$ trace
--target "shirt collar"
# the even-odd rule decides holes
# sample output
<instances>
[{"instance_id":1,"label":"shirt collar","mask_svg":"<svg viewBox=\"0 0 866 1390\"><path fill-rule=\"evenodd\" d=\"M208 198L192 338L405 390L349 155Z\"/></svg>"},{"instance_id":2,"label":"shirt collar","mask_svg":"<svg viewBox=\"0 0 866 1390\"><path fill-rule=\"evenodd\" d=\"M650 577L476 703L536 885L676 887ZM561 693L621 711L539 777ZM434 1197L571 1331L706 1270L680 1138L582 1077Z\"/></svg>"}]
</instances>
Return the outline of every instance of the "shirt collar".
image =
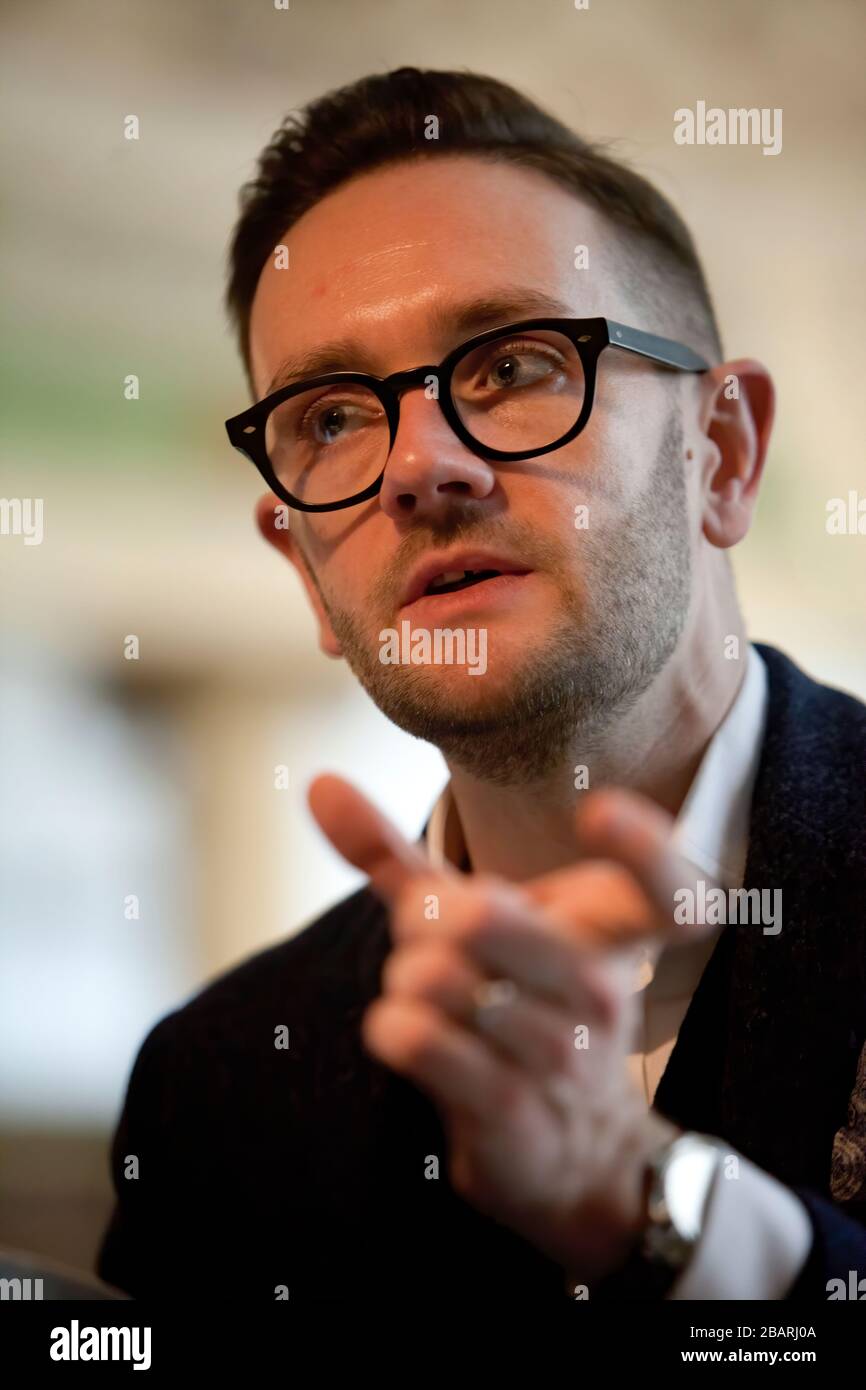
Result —
<instances>
[{"instance_id":1,"label":"shirt collar","mask_svg":"<svg viewBox=\"0 0 866 1390\"><path fill-rule=\"evenodd\" d=\"M748 846L749 814L765 728L767 701L767 674L764 662L754 647L749 645L745 676L733 704L709 743L675 823L673 841L681 855L725 888L742 886Z\"/></svg>"}]
</instances>

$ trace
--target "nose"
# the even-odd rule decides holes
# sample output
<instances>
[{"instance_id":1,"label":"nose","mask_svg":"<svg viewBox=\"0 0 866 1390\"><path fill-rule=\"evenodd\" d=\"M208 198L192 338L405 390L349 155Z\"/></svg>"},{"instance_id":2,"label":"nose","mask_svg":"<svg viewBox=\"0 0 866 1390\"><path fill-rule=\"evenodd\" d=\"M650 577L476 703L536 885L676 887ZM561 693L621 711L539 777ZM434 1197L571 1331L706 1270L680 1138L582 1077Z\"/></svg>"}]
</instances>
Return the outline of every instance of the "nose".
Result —
<instances>
[{"instance_id":1,"label":"nose","mask_svg":"<svg viewBox=\"0 0 866 1390\"><path fill-rule=\"evenodd\" d=\"M402 396L399 426L384 474L379 498L382 509L395 521L404 521L409 518L434 521L453 511L461 497L474 501L481 500L493 491L496 480L492 465L469 451L451 430L435 399L429 399L423 390L411 390Z\"/></svg>"}]
</instances>

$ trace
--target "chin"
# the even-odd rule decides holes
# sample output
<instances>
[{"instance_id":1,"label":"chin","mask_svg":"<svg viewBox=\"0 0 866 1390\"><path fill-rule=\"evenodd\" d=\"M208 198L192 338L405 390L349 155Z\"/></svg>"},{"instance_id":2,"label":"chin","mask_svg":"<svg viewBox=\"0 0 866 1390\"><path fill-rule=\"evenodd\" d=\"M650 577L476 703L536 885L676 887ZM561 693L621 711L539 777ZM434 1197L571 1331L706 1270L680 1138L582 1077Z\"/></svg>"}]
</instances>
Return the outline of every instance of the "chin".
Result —
<instances>
[{"instance_id":1,"label":"chin","mask_svg":"<svg viewBox=\"0 0 866 1390\"><path fill-rule=\"evenodd\" d=\"M474 708L498 697L516 684L517 676L524 670L531 647L527 641L509 642L507 646L494 640L495 635L484 629L464 631L455 629L452 634L447 630L415 636L412 646L402 652L411 659L383 663L385 682L393 688L424 695L428 698L448 700Z\"/></svg>"},{"instance_id":2,"label":"chin","mask_svg":"<svg viewBox=\"0 0 866 1390\"><path fill-rule=\"evenodd\" d=\"M422 725L429 720L435 725L457 729L475 727L482 728L511 722L516 699L525 681L520 679L521 669L512 662L488 660L484 669L479 665L430 667L404 671L387 683L387 691L380 685L378 703L388 706Z\"/></svg>"}]
</instances>

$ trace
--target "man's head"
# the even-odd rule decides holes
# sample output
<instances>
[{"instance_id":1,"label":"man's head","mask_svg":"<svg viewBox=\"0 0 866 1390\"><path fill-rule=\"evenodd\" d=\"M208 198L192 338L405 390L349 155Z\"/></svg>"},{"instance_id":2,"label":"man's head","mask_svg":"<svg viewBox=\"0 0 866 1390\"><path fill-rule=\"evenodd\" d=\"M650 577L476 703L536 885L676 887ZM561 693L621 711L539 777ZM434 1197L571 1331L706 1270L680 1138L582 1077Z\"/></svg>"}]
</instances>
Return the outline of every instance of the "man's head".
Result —
<instances>
[{"instance_id":1,"label":"man's head","mask_svg":"<svg viewBox=\"0 0 866 1390\"><path fill-rule=\"evenodd\" d=\"M490 780L513 782L543 776L577 735L589 741L638 698L670 659L685 630L729 578L719 552L746 531L771 415L772 393L757 364L737 363L737 396L725 393L718 331L689 232L661 195L504 85L471 75L400 70L328 96L282 127L261 158L259 176L242 194L242 215L232 244L229 300L255 399L265 397L285 360L331 349L334 367L382 376L439 360L473 333L559 308L560 316L611 318L686 343L715 365L703 378L688 378L614 350L602 355L593 414L583 434L552 454L497 464L470 451L451 430L436 401L420 390L407 391L379 495L344 511L293 514L290 532L274 526L274 497L262 498L258 514L262 532L298 566L316 612L324 651L346 657L381 709L403 727L438 744L455 763ZM412 627L485 629L488 670L474 681L463 666L382 664L380 634L408 619ZM404 605L407 582L420 561L441 555L444 569L468 568L472 550L492 554L526 571L521 577Z\"/></svg>"}]
</instances>

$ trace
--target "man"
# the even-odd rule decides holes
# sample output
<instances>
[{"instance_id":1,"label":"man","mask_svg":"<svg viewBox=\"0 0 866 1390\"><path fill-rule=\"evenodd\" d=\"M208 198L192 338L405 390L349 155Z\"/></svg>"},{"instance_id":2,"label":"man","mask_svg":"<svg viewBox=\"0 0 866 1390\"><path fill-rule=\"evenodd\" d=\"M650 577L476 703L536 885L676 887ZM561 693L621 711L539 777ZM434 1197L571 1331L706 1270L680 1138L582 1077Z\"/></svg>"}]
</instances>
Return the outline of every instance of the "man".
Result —
<instances>
[{"instance_id":1,"label":"man","mask_svg":"<svg viewBox=\"0 0 866 1390\"><path fill-rule=\"evenodd\" d=\"M255 405L227 427L269 484L257 512L259 528L302 577L327 655L344 658L391 720L442 749L452 777L419 845L411 845L344 781L323 776L311 788L312 812L338 849L372 881L296 937L244 963L153 1029L137 1059L113 1153L118 1202L98 1266L104 1278L139 1297L347 1298L825 1299L866 1265L866 1082L863 948L865 707L814 683L775 649L749 645L726 551L749 530L774 417L771 377L753 359L723 360L712 307L689 233L663 197L502 84L476 76L402 70L330 94L277 132L245 193L231 252L230 300Z\"/></svg>"}]
</instances>

